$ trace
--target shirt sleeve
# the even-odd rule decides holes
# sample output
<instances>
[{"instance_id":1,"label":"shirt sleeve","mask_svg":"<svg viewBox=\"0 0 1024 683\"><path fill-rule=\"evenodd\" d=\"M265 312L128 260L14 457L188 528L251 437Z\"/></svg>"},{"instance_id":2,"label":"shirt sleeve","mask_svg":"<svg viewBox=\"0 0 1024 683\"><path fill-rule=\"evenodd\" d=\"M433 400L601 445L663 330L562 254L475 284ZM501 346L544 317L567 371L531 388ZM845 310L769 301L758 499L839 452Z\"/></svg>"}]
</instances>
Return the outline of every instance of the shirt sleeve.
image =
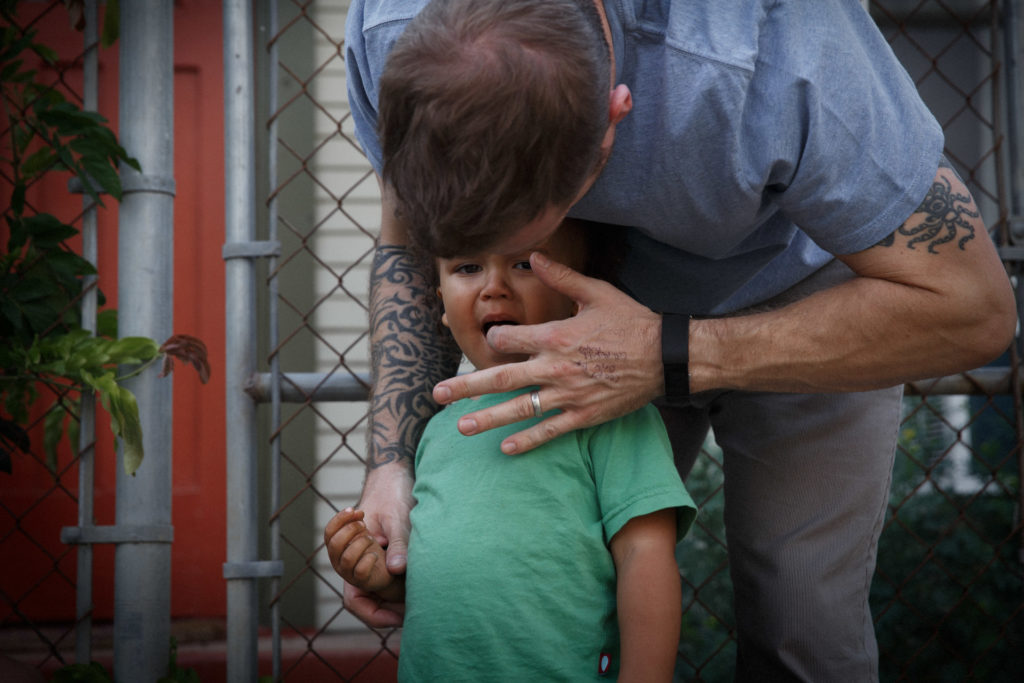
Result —
<instances>
[{"instance_id":1,"label":"shirt sleeve","mask_svg":"<svg viewBox=\"0 0 1024 683\"><path fill-rule=\"evenodd\" d=\"M748 178L818 245L834 254L850 253L870 247L899 227L923 200L934 177L943 149L943 131L920 97L913 82L866 11L856 3L823 0L811 9L803 3L778 3L767 16L761 39L761 48L741 131Z\"/></svg>"},{"instance_id":2,"label":"shirt sleeve","mask_svg":"<svg viewBox=\"0 0 1024 683\"><path fill-rule=\"evenodd\" d=\"M353 0L346 18L345 44L346 82L348 101L354 125L356 139L378 175L382 173L382 154L377 134L377 124L379 81L388 55L410 20L419 10L424 2L394 2L384 3Z\"/></svg>"},{"instance_id":3,"label":"shirt sleeve","mask_svg":"<svg viewBox=\"0 0 1024 683\"><path fill-rule=\"evenodd\" d=\"M666 508L675 508L677 513L677 541L685 536L696 515L696 508L675 467L666 429L656 408L650 404L633 413L591 429L580 432L584 450L590 456L607 542L630 520Z\"/></svg>"}]
</instances>

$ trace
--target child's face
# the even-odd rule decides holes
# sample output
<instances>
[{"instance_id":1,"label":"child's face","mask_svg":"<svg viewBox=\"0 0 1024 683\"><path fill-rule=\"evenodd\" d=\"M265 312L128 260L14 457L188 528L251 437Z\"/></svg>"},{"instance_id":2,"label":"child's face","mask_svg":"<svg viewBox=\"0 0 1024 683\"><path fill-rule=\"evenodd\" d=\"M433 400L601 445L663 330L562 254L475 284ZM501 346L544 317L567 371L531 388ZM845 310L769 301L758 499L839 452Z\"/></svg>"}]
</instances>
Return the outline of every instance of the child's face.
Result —
<instances>
[{"instance_id":1,"label":"child's face","mask_svg":"<svg viewBox=\"0 0 1024 683\"><path fill-rule=\"evenodd\" d=\"M488 252L471 256L437 260L440 286L437 290L445 308L442 321L450 330L464 354L478 370L500 364L526 360L527 355L500 354L487 344L486 333L493 326L499 324L537 324L570 317L575 311L575 302L544 285L531 269L528 257L532 251L541 251L553 260L571 265L577 260L571 231L559 230L543 244L528 251L505 255Z\"/></svg>"}]
</instances>

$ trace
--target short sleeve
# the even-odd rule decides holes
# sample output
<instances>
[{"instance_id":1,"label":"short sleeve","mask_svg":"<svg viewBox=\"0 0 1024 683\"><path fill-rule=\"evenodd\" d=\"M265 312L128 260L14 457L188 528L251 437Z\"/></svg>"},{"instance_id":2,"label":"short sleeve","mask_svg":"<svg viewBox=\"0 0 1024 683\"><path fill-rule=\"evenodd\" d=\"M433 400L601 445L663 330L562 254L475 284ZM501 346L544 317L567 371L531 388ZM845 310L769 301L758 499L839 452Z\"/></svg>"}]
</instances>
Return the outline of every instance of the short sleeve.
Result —
<instances>
[{"instance_id":1,"label":"short sleeve","mask_svg":"<svg viewBox=\"0 0 1024 683\"><path fill-rule=\"evenodd\" d=\"M677 539L684 537L696 515L696 508L675 467L666 429L656 408L650 404L638 411L599 426L581 432L582 448L590 457L607 541L611 539L629 520L667 508L675 508L677 512Z\"/></svg>"},{"instance_id":2,"label":"short sleeve","mask_svg":"<svg viewBox=\"0 0 1024 683\"><path fill-rule=\"evenodd\" d=\"M933 179L943 151L943 131L920 97L913 82L869 16L857 3L824 0L811 11L804 3L778 3L767 16L761 40L761 50L741 128L743 154L751 183L759 186L784 214L822 248L834 254L852 253L871 246L900 226L922 201Z\"/></svg>"},{"instance_id":3,"label":"short sleeve","mask_svg":"<svg viewBox=\"0 0 1024 683\"><path fill-rule=\"evenodd\" d=\"M380 175L382 170L382 154L377 135L377 115L380 77L390 51L410 20L418 13L424 2L394 2L384 3L353 0L346 18L345 44L346 82L348 100L357 140L376 172Z\"/></svg>"}]
</instances>

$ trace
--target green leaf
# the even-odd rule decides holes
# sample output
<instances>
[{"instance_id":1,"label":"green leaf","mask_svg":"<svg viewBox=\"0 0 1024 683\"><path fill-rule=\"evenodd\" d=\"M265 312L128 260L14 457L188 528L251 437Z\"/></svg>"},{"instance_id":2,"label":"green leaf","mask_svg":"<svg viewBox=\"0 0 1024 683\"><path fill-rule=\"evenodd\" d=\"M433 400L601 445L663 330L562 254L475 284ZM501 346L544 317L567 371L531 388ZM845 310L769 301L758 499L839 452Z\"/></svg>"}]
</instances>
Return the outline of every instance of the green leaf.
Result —
<instances>
[{"instance_id":1,"label":"green leaf","mask_svg":"<svg viewBox=\"0 0 1024 683\"><path fill-rule=\"evenodd\" d=\"M111 431L121 439L124 471L133 476L141 464L144 456L141 425L135 396L127 389L116 384L112 370L107 372L97 378L83 369L82 374L83 380L99 394L102 404L111 416Z\"/></svg>"},{"instance_id":2,"label":"green leaf","mask_svg":"<svg viewBox=\"0 0 1024 683\"><path fill-rule=\"evenodd\" d=\"M65 377L69 375L69 371L66 362L62 359L58 359L37 366L33 369L40 373Z\"/></svg>"},{"instance_id":3,"label":"green leaf","mask_svg":"<svg viewBox=\"0 0 1024 683\"><path fill-rule=\"evenodd\" d=\"M83 169L93 183L98 184L101 189L116 200L120 200L122 196L122 188L119 176L115 168L110 165L110 163L103 159L83 158L82 163Z\"/></svg>"},{"instance_id":4,"label":"green leaf","mask_svg":"<svg viewBox=\"0 0 1024 683\"><path fill-rule=\"evenodd\" d=\"M56 129L60 136L74 136L93 132L98 124L102 124L107 120L96 112L84 111L61 97L60 101L51 103L47 106L36 108L37 114L42 122Z\"/></svg>"},{"instance_id":5,"label":"green leaf","mask_svg":"<svg viewBox=\"0 0 1024 683\"><path fill-rule=\"evenodd\" d=\"M159 348L153 340L145 337L124 337L113 342L110 349L110 354L113 360L119 364L139 364L155 358L159 353Z\"/></svg>"},{"instance_id":6,"label":"green leaf","mask_svg":"<svg viewBox=\"0 0 1024 683\"><path fill-rule=\"evenodd\" d=\"M100 42L103 47L109 47L115 43L119 36L119 21L120 17L119 6L119 0L107 0L103 23L101 31Z\"/></svg>"},{"instance_id":7,"label":"green leaf","mask_svg":"<svg viewBox=\"0 0 1024 683\"><path fill-rule=\"evenodd\" d=\"M55 64L58 59L58 53L53 49L43 44L37 43L32 44L32 50L49 64Z\"/></svg>"},{"instance_id":8,"label":"green leaf","mask_svg":"<svg viewBox=\"0 0 1024 683\"><path fill-rule=\"evenodd\" d=\"M53 310L53 306L44 301L28 301L21 303L20 310L24 322L27 323L27 327L23 325L23 328L37 334L41 334L60 322L60 315Z\"/></svg>"},{"instance_id":9,"label":"green leaf","mask_svg":"<svg viewBox=\"0 0 1024 683\"><path fill-rule=\"evenodd\" d=\"M63 666L55 672L51 683L112 683L113 679L109 673L97 662L92 662L88 664L81 663Z\"/></svg>"},{"instance_id":10,"label":"green leaf","mask_svg":"<svg viewBox=\"0 0 1024 683\"><path fill-rule=\"evenodd\" d=\"M23 65L23 61L19 59L17 59L5 64L0 71L0 83L10 83L14 79L20 75L19 73Z\"/></svg>"},{"instance_id":11,"label":"green leaf","mask_svg":"<svg viewBox=\"0 0 1024 683\"><path fill-rule=\"evenodd\" d=\"M8 396L5 397L5 409L15 423L25 424L28 419L28 406L34 403L38 395L34 383L18 382L14 387L9 389Z\"/></svg>"},{"instance_id":12,"label":"green leaf","mask_svg":"<svg viewBox=\"0 0 1024 683\"><path fill-rule=\"evenodd\" d=\"M19 216L23 213L25 202L26 185L22 182L20 182L14 186L11 196L11 210L14 215Z\"/></svg>"},{"instance_id":13,"label":"green leaf","mask_svg":"<svg viewBox=\"0 0 1024 683\"><path fill-rule=\"evenodd\" d=\"M57 154L49 147L44 147L34 152L22 162L20 170L22 175L32 179L49 170L56 165L59 161Z\"/></svg>"},{"instance_id":14,"label":"green leaf","mask_svg":"<svg viewBox=\"0 0 1024 683\"><path fill-rule=\"evenodd\" d=\"M10 443L14 447L26 453L30 452L31 446L29 435L24 429L15 422L2 417L0 417L0 440Z\"/></svg>"},{"instance_id":15,"label":"green leaf","mask_svg":"<svg viewBox=\"0 0 1024 683\"><path fill-rule=\"evenodd\" d=\"M52 252L47 256L46 265L50 270L53 277L59 281L66 287L71 287L77 292L80 288L81 283L79 279L81 276L95 274L97 272L94 266L76 253L60 249Z\"/></svg>"},{"instance_id":16,"label":"green leaf","mask_svg":"<svg viewBox=\"0 0 1024 683\"><path fill-rule=\"evenodd\" d=\"M81 400L80 396L73 404L73 410L74 414L68 423L67 431L69 444L71 449L71 453L76 457L80 455ZM80 416L76 419L75 415Z\"/></svg>"},{"instance_id":17,"label":"green leaf","mask_svg":"<svg viewBox=\"0 0 1024 683\"><path fill-rule=\"evenodd\" d=\"M118 387L118 393L115 399L111 402L121 424L121 434L123 449L123 466L126 474L134 476L144 457L143 438L136 397L127 389L123 387Z\"/></svg>"},{"instance_id":18,"label":"green leaf","mask_svg":"<svg viewBox=\"0 0 1024 683\"><path fill-rule=\"evenodd\" d=\"M78 230L74 227L63 223L50 214L42 213L22 219L23 227L37 249L51 249L57 247L64 241L78 234Z\"/></svg>"},{"instance_id":19,"label":"green leaf","mask_svg":"<svg viewBox=\"0 0 1024 683\"><path fill-rule=\"evenodd\" d=\"M105 309L97 313L97 335L102 337L117 338L118 322L118 315L116 309Z\"/></svg>"},{"instance_id":20,"label":"green leaf","mask_svg":"<svg viewBox=\"0 0 1024 683\"><path fill-rule=\"evenodd\" d=\"M37 133L33 126L28 125L24 121L20 122L15 122L13 126L13 136L15 147L19 154L24 154L30 143L36 138Z\"/></svg>"},{"instance_id":21,"label":"green leaf","mask_svg":"<svg viewBox=\"0 0 1024 683\"><path fill-rule=\"evenodd\" d=\"M67 414L62 402L56 401L44 417L44 450L47 466L51 473L55 473L57 469L57 449L60 439L63 434L63 424Z\"/></svg>"}]
</instances>

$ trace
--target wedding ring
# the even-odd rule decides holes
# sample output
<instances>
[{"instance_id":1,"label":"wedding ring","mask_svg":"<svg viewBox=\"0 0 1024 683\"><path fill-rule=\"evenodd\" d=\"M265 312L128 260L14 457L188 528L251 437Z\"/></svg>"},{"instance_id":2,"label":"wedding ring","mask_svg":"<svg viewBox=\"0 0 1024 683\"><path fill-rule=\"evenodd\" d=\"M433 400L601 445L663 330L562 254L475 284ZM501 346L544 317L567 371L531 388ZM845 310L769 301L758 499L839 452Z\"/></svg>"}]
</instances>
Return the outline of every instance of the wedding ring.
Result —
<instances>
[{"instance_id":1,"label":"wedding ring","mask_svg":"<svg viewBox=\"0 0 1024 683\"><path fill-rule=\"evenodd\" d=\"M534 416L539 417L543 414L538 390L534 390L530 392L530 398L532 403Z\"/></svg>"}]
</instances>

